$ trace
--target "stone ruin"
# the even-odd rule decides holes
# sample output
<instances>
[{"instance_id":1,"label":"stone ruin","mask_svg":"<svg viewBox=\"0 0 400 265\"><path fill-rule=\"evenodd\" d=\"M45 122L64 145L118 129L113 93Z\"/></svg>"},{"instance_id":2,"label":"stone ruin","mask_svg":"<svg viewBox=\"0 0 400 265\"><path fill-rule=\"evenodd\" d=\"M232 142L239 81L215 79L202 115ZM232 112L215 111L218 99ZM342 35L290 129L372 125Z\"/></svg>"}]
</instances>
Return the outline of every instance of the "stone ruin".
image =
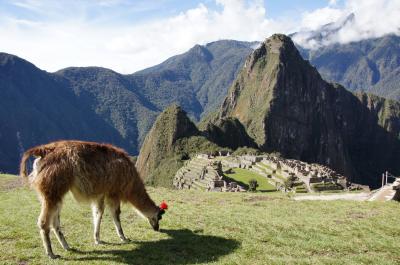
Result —
<instances>
[{"instance_id":1,"label":"stone ruin","mask_svg":"<svg viewBox=\"0 0 400 265\"><path fill-rule=\"evenodd\" d=\"M246 190L242 187L235 182L229 182L224 179L222 169L222 165L220 161L213 161L209 156L204 154L201 154L186 163L187 164L178 170L173 180L173 186L178 189L191 189L208 191L227 192L241 192Z\"/></svg>"},{"instance_id":2,"label":"stone ruin","mask_svg":"<svg viewBox=\"0 0 400 265\"><path fill-rule=\"evenodd\" d=\"M236 183L224 180L223 173L235 168L241 168L253 171L264 177L279 190L285 191L292 190L300 192L311 192L315 191L349 189L350 184L345 177L339 174L328 167L317 164L311 164L292 159L286 159L271 155L254 155L232 156L228 153L221 154L218 158L205 154L199 154L178 171L174 177L173 184L177 189L197 189L209 191L244 191L245 189ZM288 187L287 180L290 180L291 187Z\"/></svg>"},{"instance_id":3,"label":"stone ruin","mask_svg":"<svg viewBox=\"0 0 400 265\"><path fill-rule=\"evenodd\" d=\"M286 159L271 155L251 156L248 155L225 160L224 165L228 167L235 167L246 168L256 172L270 179L278 189L286 190L285 180L291 180L294 187L303 186L308 192L312 192L314 187L318 187L319 191L326 189L328 190L335 189L345 189L349 187L349 184L346 178L328 167L320 164L310 164L298 160L290 159Z\"/></svg>"}]
</instances>

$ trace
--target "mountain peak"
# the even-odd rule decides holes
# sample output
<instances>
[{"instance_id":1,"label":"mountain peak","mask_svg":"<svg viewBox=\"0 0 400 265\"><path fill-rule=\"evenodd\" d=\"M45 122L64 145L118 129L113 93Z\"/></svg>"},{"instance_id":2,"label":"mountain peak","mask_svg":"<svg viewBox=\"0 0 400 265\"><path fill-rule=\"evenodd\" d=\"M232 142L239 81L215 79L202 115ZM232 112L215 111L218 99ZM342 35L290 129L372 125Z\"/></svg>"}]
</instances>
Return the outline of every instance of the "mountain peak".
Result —
<instances>
[{"instance_id":1,"label":"mountain peak","mask_svg":"<svg viewBox=\"0 0 400 265\"><path fill-rule=\"evenodd\" d=\"M179 106L175 104L172 104L161 113L158 117L150 131L147 135L140 151L140 154L137 160L136 165L139 173L142 178L147 178L151 172L155 170L159 162L168 154L172 152L176 141L182 138L198 135L199 131L187 116L185 111Z\"/></svg>"},{"instance_id":2,"label":"mountain peak","mask_svg":"<svg viewBox=\"0 0 400 265\"><path fill-rule=\"evenodd\" d=\"M287 36L283 34L273 34L272 36L268 38L264 41L264 45L265 45L271 49L279 49L283 48L294 47L294 45L290 37Z\"/></svg>"},{"instance_id":3,"label":"mountain peak","mask_svg":"<svg viewBox=\"0 0 400 265\"><path fill-rule=\"evenodd\" d=\"M280 152L283 156L309 162L315 162L326 165L347 176L353 181L371 185L377 185L376 176L386 169L395 172L399 170L398 163L395 159L400 151L400 142L396 138L398 134L398 115L400 107L384 100L365 96L358 98L340 86L330 84L323 80L315 68L302 58L289 37L280 34L276 34L265 40L259 48L255 50L246 62L245 66L231 87L218 115L219 119L230 118L237 118L244 126L248 134L255 142L262 151L270 152L275 151Z\"/></svg>"},{"instance_id":4,"label":"mountain peak","mask_svg":"<svg viewBox=\"0 0 400 265\"><path fill-rule=\"evenodd\" d=\"M24 67L39 70L36 66L29 62L15 55L10 54L6 53L0 52L0 68Z\"/></svg>"},{"instance_id":5,"label":"mountain peak","mask_svg":"<svg viewBox=\"0 0 400 265\"><path fill-rule=\"evenodd\" d=\"M213 57L209 50L205 47L201 45L197 44L189 50L188 54L192 57L207 61L211 61L213 58Z\"/></svg>"},{"instance_id":6,"label":"mountain peak","mask_svg":"<svg viewBox=\"0 0 400 265\"><path fill-rule=\"evenodd\" d=\"M281 61L294 60L302 60L301 56L290 37L283 34L275 34L265 40L251 55L244 66L248 68L248 71L251 71L256 63L262 61L268 63L277 63ZM273 56L275 59L271 60Z\"/></svg>"}]
</instances>

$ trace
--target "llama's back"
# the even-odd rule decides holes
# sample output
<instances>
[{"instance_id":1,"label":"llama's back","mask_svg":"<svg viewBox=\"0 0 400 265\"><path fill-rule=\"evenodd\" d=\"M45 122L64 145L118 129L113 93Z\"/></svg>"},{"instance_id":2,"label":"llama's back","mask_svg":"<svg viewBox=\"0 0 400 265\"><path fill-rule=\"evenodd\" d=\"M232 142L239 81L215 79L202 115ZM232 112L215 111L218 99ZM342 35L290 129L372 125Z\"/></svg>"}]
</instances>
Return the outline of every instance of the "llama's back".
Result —
<instances>
[{"instance_id":1,"label":"llama's back","mask_svg":"<svg viewBox=\"0 0 400 265\"><path fill-rule=\"evenodd\" d=\"M117 197L123 200L124 196L134 184L142 185L141 181L138 176L134 165L130 160L127 154L122 150L106 144L101 144L89 142L71 141L61 141L42 146L42 147L51 149L51 151L41 158L37 183L53 181L58 183L62 182L68 189L72 191L77 200L86 200L103 195Z\"/></svg>"}]
</instances>

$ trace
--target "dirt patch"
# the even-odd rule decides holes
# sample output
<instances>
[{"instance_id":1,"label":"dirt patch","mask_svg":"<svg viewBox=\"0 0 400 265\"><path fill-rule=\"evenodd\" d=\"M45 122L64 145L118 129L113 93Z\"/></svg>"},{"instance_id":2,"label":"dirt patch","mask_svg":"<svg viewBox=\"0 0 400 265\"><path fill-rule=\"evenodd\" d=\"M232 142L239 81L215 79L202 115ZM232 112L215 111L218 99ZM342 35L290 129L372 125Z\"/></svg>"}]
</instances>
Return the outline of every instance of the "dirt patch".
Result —
<instances>
[{"instance_id":1,"label":"dirt patch","mask_svg":"<svg viewBox=\"0 0 400 265\"><path fill-rule=\"evenodd\" d=\"M314 195L308 195L296 196L295 195L294 200L298 201L303 200L322 200L326 201L337 200L343 200L360 201L364 201L368 199L370 195L369 193L345 193L343 194L334 194Z\"/></svg>"},{"instance_id":2,"label":"dirt patch","mask_svg":"<svg viewBox=\"0 0 400 265\"><path fill-rule=\"evenodd\" d=\"M0 191L7 191L15 189L23 186L24 184L22 178L17 177L14 179L10 180L0 181Z\"/></svg>"},{"instance_id":3,"label":"dirt patch","mask_svg":"<svg viewBox=\"0 0 400 265\"><path fill-rule=\"evenodd\" d=\"M379 212L377 211L370 211L366 212L347 212L345 216L351 219L361 219L373 217L379 214Z\"/></svg>"},{"instance_id":4,"label":"dirt patch","mask_svg":"<svg viewBox=\"0 0 400 265\"><path fill-rule=\"evenodd\" d=\"M269 201L273 201L282 200L282 198L275 197L263 196L250 196L252 197L244 198L243 201L246 202L252 202Z\"/></svg>"}]
</instances>

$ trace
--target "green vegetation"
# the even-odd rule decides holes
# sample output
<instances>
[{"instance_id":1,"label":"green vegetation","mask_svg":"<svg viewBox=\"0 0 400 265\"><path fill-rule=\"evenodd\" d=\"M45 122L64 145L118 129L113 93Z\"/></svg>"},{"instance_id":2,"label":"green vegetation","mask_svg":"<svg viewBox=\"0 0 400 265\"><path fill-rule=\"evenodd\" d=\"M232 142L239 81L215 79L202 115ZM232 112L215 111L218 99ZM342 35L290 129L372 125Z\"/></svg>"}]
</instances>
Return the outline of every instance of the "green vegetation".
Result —
<instances>
[{"instance_id":1,"label":"green vegetation","mask_svg":"<svg viewBox=\"0 0 400 265\"><path fill-rule=\"evenodd\" d=\"M276 191L276 188L268 182L266 178L252 171L247 170L245 169L237 168L233 168L231 172L232 173L225 173L225 174L228 178L232 179L240 184L244 184L247 188L249 186L249 182L253 179L257 181L258 185L257 191Z\"/></svg>"},{"instance_id":2,"label":"green vegetation","mask_svg":"<svg viewBox=\"0 0 400 265\"><path fill-rule=\"evenodd\" d=\"M316 184L311 184L311 188L316 191L318 192L329 191L338 191L343 190L343 186L342 188L340 185L333 183L314 183Z\"/></svg>"},{"instance_id":3,"label":"green vegetation","mask_svg":"<svg viewBox=\"0 0 400 265\"><path fill-rule=\"evenodd\" d=\"M190 117L198 121L201 115L216 109L226 95L227 90L243 64L244 60L252 50L251 46L255 43L225 40L221 40L204 46L196 46L186 53L174 57L158 65L131 75L122 75L111 70L99 67L70 67L54 73L48 73L39 69L32 64L16 56L0 52L0 90L2 94L0 101L0 119L3 124L7 124L7 130L3 130L0 140L0 169L16 173L20 156L20 150L14 147L21 145L26 148L55 139L78 139L112 143L123 148L134 156L138 153L146 135L160 112L174 102L180 105L188 112Z\"/></svg>"},{"instance_id":4,"label":"green vegetation","mask_svg":"<svg viewBox=\"0 0 400 265\"><path fill-rule=\"evenodd\" d=\"M338 45L330 45L320 49L310 50L302 52L304 58L310 60L311 64L315 66L325 80L340 83L350 90L354 91L361 90L374 93L387 98L400 99L400 89L399 85L400 80L400 76L397 74L400 68L400 64L398 59L399 53L398 43L400 42L400 37L395 35L387 35L380 38L366 39L361 41Z\"/></svg>"},{"instance_id":5,"label":"green vegetation","mask_svg":"<svg viewBox=\"0 0 400 265\"><path fill-rule=\"evenodd\" d=\"M165 187L169 188L172 187L172 180L179 168L183 166L185 160L190 159L194 155L198 153L205 153L214 154L218 151L223 149L214 144L210 142L205 138L201 136L192 136L188 138L184 138L177 140L173 148L173 150L162 154L161 159L155 161L157 166L152 170L151 170L145 182L153 186Z\"/></svg>"},{"instance_id":6,"label":"green vegetation","mask_svg":"<svg viewBox=\"0 0 400 265\"><path fill-rule=\"evenodd\" d=\"M267 174L271 174L270 172L272 172L275 170L273 169L269 166L263 163L257 163L256 166L262 170ZM277 178L282 180L283 181L287 180L285 179L287 178L284 178L281 174L280 170L277 170L275 174L272 174L274 176Z\"/></svg>"},{"instance_id":7,"label":"green vegetation","mask_svg":"<svg viewBox=\"0 0 400 265\"><path fill-rule=\"evenodd\" d=\"M302 185L298 186L295 187L295 192L298 193L307 193L308 191L304 183Z\"/></svg>"},{"instance_id":8,"label":"green vegetation","mask_svg":"<svg viewBox=\"0 0 400 265\"><path fill-rule=\"evenodd\" d=\"M248 155L259 155L263 153L259 150L254 148L246 147L238 147L233 153L233 155L237 156Z\"/></svg>"},{"instance_id":9,"label":"green vegetation","mask_svg":"<svg viewBox=\"0 0 400 265\"><path fill-rule=\"evenodd\" d=\"M4 184L16 180L11 177L0 176L0 264L158 264L242 264L246 265L283 264L399 264L400 258L398 251L400 247L398 219L400 212L399 204L394 202L382 203L378 202L322 201L293 201L279 193L209 193L193 191L175 191L162 188L148 188L151 195L157 203L164 199L171 206L161 221L161 232L154 232L146 222L135 214L130 206L123 205L121 219L125 233L132 241L126 244L120 243L107 210L102 223L101 235L106 244L95 247L92 237L91 213L89 205L79 205L67 194L61 216L62 225L66 238L75 251L67 252L61 249L53 234L51 236L55 253L61 255L60 259L51 261L45 256L36 224L40 205L34 192L24 187L15 187L11 189L4 189Z\"/></svg>"},{"instance_id":10,"label":"green vegetation","mask_svg":"<svg viewBox=\"0 0 400 265\"><path fill-rule=\"evenodd\" d=\"M256 191L258 186L259 186L257 180L253 179L250 179L249 182L249 187L248 191L254 192Z\"/></svg>"}]
</instances>

